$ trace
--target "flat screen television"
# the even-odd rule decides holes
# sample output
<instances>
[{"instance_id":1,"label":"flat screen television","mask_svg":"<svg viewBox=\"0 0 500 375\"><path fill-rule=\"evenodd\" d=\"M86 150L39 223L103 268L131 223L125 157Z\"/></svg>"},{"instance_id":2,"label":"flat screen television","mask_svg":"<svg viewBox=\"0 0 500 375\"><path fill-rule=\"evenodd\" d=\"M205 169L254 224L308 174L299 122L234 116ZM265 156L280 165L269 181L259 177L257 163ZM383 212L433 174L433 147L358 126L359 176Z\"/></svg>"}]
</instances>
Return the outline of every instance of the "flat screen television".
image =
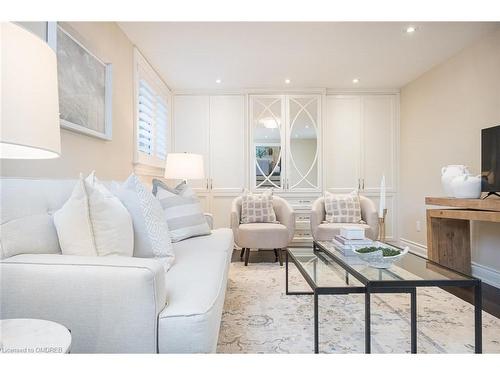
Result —
<instances>
[{"instance_id":1,"label":"flat screen television","mask_svg":"<svg viewBox=\"0 0 500 375\"><path fill-rule=\"evenodd\" d=\"M500 125L493 127L482 129L481 140L481 160L482 192L486 192L489 195L495 194L496 196L500 190Z\"/></svg>"}]
</instances>

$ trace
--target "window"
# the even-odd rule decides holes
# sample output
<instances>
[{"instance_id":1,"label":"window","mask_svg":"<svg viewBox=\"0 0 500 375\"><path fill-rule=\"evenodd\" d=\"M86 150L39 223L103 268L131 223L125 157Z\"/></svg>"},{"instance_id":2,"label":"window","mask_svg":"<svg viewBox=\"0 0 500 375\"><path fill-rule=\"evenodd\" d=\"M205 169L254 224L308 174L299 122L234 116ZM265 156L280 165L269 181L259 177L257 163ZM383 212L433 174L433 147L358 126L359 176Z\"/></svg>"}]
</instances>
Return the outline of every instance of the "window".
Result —
<instances>
[{"instance_id":1,"label":"window","mask_svg":"<svg viewBox=\"0 0 500 375\"><path fill-rule=\"evenodd\" d=\"M169 150L170 130L170 109L171 95L169 89L140 53L135 49L136 85L136 115L135 138L136 142L135 163L158 168L164 168L166 157Z\"/></svg>"}]
</instances>

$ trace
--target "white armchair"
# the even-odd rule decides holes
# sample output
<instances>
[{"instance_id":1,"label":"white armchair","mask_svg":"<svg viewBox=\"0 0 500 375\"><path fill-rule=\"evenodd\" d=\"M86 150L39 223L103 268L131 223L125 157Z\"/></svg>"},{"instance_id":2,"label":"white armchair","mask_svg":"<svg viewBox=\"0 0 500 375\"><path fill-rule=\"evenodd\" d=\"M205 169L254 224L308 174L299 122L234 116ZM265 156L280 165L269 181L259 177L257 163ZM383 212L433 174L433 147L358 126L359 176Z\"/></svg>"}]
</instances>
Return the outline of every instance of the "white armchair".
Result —
<instances>
[{"instance_id":1,"label":"white armchair","mask_svg":"<svg viewBox=\"0 0 500 375\"><path fill-rule=\"evenodd\" d=\"M325 222L325 212L324 197L320 197L313 203L310 220L312 236L315 241L328 241L340 234L340 228L348 226L360 227L365 229L365 236L373 240L376 240L378 236L378 213L374 202L368 198L360 195L361 216L364 223L357 224L353 223L329 223Z\"/></svg>"},{"instance_id":2,"label":"white armchair","mask_svg":"<svg viewBox=\"0 0 500 375\"><path fill-rule=\"evenodd\" d=\"M251 248L264 249L274 249L276 260L280 260L280 265L283 265L282 253L282 249L287 247L293 238L295 227L295 218L293 209L289 203L284 199L275 195L273 198L273 206L276 216L276 220L280 223L262 223L240 224L241 212L242 198L238 197L232 201L231 216L231 229L232 227L235 243L242 248L240 259L245 258L245 266L248 265L250 250Z\"/></svg>"}]
</instances>

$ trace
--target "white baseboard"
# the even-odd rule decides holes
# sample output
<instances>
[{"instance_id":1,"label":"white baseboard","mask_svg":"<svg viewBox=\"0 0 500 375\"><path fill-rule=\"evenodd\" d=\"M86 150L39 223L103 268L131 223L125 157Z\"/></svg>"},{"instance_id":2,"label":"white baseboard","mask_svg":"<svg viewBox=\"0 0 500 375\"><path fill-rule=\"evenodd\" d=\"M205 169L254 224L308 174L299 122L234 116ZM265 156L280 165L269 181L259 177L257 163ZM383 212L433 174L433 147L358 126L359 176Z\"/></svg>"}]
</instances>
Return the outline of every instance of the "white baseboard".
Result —
<instances>
[{"instance_id":1,"label":"white baseboard","mask_svg":"<svg viewBox=\"0 0 500 375\"><path fill-rule=\"evenodd\" d=\"M400 238L400 242L401 242L409 247L411 251L417 254L426 258L427 258L427 247L424 245L404 238Z\"/></svg>"},{"instance_id":2,"label":"white baseboard","mask_svg":"<svg viewBox=\"0 0 500 375\"><path fill-rule=\"evenodd\" d=\"M490 285L500 289L500 271L496 270L484 265L479 264L473 261L471 264L472 271L472 275L480 279L484 282ZM426 245L421 244L404 238L400 238L400 242L410 247L411 250L415 253L422 256L427 257L427 249Z\"/></svg>"},{"instance_id":3,"label":"white baseboard","mask_svg":"<svg viewBox=\"0 0 500 375\"><path fill-rule=\"evenodd\" d=\"M489 267L479 264L475 262L471 262L472 271L472 275L480 279L484 282L490 285L500 289L500 272Z\"/></svg>"}]
</instances>

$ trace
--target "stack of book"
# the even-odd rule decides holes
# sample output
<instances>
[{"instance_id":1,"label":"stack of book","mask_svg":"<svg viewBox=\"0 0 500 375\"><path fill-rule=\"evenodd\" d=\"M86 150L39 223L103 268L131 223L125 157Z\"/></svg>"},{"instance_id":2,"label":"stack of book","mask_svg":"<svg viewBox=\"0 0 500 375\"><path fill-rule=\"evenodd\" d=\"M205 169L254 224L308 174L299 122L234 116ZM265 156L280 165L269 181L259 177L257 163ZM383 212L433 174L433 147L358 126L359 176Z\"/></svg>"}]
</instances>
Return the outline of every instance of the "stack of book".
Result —
<instances>
[{"instance_id":1,"label":"stack of book","mask_svg":"<svg viewBox=\"0 0 500 375\"><path fill-rule=\"evenodd\" d=\"M338 250L346 256L357 255L353 252L353 248L359 248L372 245L373 241L367 238L359 239L349 239L341 235L336 235L332 241Z\"/></svg>"}]
</instances>

